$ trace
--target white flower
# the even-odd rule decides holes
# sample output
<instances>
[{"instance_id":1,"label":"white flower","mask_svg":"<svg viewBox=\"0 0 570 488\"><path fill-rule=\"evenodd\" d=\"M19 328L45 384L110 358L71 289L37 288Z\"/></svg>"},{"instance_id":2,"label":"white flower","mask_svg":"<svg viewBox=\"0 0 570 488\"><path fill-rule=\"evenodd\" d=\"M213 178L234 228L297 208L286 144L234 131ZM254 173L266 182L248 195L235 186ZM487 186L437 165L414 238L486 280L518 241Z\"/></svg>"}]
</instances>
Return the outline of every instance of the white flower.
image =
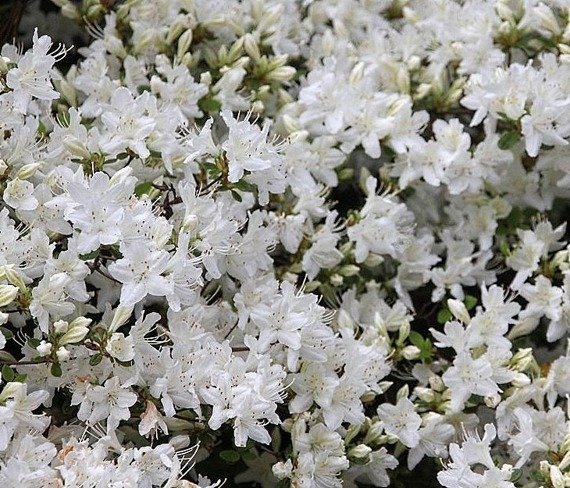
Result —
<instances>
[{"instance_id":1,"label":"white flower","mask_svg":"<svg viewBox=\"0 0 570 488\"><path fill-rule=\"evenodd\" d=\"M106 347L106 351L113 357L123 362L127 362L134 359L135 353L134 341L132 337L125 337L124 334L115 332L111 336L108 341Z\"/></svg>"},{"instance_id":2,"label":"white flower","mask_svg":"<svg viewBox=\"0 0 570 488\"><path fill-rule=\"evenodd\" d=\"M19 210L28 210L26 211L34 210L38 205L38 200L33 196L34 188L33 183L15 178L8 182L8 183L2 197L5 202L13 208Z\"/></svg>"},{"instance_id":3,"label":"white flower","mask_svg":"<svg viewBox=\"0 0 570 488\"><path fill-rule=\"evenodd\" d=\"M384 403L378 407L378 416L383 423L387 434L396 436L405 445L412 448L416 447L420 441L420 436L418 432L421 424L421 417L415 411L414 405L409 399L404 397L399 400L396 405Z\"/></svg>"},{"instance_id":4,"label":"white flower","mask_svg":"<svg viewBox=\"0 0 570 488\"><path fill-rule=\"evenodd\" d=\"M492 378L493 374L493 368L487 359L483 358L473 359L469 353L461 352L457 354L452 366L443 374L442 378L446 386L448 386L451 392L451 410L456 411L461 409L468 398L473 394L484 396L494 394L501 391Z\"/></svg>"}]
</instances>

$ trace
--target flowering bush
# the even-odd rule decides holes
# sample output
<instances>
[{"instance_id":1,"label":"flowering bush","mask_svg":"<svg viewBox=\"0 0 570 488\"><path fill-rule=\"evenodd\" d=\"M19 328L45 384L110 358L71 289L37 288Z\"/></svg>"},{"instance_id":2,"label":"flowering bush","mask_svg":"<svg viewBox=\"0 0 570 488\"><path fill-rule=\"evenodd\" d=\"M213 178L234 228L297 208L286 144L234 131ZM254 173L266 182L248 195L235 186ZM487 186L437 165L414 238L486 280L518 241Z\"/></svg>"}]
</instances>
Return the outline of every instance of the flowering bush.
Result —
<instances>
[{"instance_id":1,"label":"flowering bush","mask_svg":"<svg viewBox=\"0 0 570 488\"><path fill-rule=\"evenodd\" d=\"M36 30L29 51L5 44L0 57L0 418L0 483L7 487L208 487L238 484L324 488L366 486L523 487L570 487L570 350L565 347L570 326L570 248L566 231L570 192L570 11L567 0L267 0L127 0L123 2L54 0L64 16L76 20L93 38L78 63L62 73L56 66L69 50Z\"/></svg>"}]
</instances>

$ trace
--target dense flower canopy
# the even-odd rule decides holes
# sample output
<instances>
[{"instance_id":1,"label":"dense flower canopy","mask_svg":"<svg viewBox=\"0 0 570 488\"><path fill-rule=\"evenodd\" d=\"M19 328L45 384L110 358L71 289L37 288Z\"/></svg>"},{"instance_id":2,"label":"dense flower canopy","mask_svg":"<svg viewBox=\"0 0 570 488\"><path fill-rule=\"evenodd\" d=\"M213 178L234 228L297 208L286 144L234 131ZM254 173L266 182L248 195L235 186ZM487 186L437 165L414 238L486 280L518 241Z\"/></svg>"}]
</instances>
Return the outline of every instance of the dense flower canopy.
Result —
<instances>
[{"instance_id":1,"label":"dense flower canopy","mask_svg":"<svg viewBox=\"0 0 570 488\"><path fill-rule=\"evenodd\" d=\"M75 65L61 70L58 64L74 47L59 45L38 28L27 51L6 43L0 51L0 484L7 487L203 488L235 484L310 488L407 486L564 488L570 486L570 248L566 225L570 207L570 7L567 0L125 0L54 0L64 17L72 19L91 37Z\"/></svg>"}]
</instances>

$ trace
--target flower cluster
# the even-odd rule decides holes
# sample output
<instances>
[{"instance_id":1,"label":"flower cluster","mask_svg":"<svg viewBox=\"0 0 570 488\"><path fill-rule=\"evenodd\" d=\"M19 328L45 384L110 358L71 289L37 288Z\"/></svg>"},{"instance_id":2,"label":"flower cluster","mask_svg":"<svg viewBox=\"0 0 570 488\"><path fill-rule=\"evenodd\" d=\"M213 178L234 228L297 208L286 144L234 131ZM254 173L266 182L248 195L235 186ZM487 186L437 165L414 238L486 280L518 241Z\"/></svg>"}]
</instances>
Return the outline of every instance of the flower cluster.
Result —
<instances>
[{"instance_id":1,"label":"flower cluster","mask_svg":"<svg viewBox=\"0 0 570 488\"><path fill-rule=\"evenodd\" d=\"M308 488L411 486L563 488L570 486L570 243L566 227L570 198L570 8L566 0L302 0L158 0L152 1L54 0L63 15L77 22L91 37L78 62L62 72L57 63L71 50L35 30L29 51L3 45L0 60L0 482L10 487L208 488L225 483Z\"/></svg>"}]
</instances>

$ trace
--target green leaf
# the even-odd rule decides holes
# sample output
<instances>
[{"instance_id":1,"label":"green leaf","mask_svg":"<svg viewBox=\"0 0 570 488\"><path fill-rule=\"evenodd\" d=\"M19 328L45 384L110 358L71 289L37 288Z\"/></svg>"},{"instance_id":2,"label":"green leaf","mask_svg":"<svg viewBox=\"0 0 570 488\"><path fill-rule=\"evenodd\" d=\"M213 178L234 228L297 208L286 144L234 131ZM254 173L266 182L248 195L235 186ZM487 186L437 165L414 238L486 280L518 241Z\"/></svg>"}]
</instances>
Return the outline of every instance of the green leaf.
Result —
<instances>
[{"instance_id":1,"label":"green leaf","mask_svg":"<svg viewBox=\"0 0 570 488\"><path fill-rule=\"evenodd\" d=\"M60 364L58 363L53 363L50 370L51 374L55 377L61 377L62 375L62 369Z\"/></svg>"},{"instance_id":2,"label":"green leaf","mask_svg":"<svg viewBox=\"0 0 570 488\"><path fill-rule=\"evenodd\" d=\"M4 365L2 368L2 377L4 381L9 382L14 381L15 375L15 374L12 368L8 365Z\"/></svg>"},{"instance_id":3,"label":"green leaf","mask_svg":"<svg viewBox=\"0 0 570 488\"><path fill-rule=\"evenodd\" d=\"M35 349L36 348L40 345L41 342L40 339L34 338L29 338L27 342L29 346Z\"/></svg>"},{"instance_id":4,"label":"green leaf","mask_svg":"<svg viewBox=\"0 0 570 488\"><path fill-rule=\"evenodd\" d=\"M21 383L23 383L25 382L27 378L27 374L21 373L17 375L16 375L13 381Z\"/></svg>"},{"instance_id":5,"label":"green leaf","mask_svg":"<svg viewBox=\"0 0 570 488\"><path fill-rule=\"evenodd\" d=\"M225 461L230 463L234 463L240 460L240 455L237 451L233 450L224 450L219 453L219 457Z\"/></svg>"},{"instance_id":6,"label":"green leaf","mask_svg":"<svg viewBox=\"0 0 570 488\"><path fill-rule=\"evenodd\" d=\"M444 308L439 311L437 315L437 319L438 323L443 324L452 319L452 315L448 308Z\"/></svg>"},{"instance_id":7,"label":"green leaf","mask_svg":"<svg viewBox=\"0 0 570 488\"><path fill-rule=\"evenodd\" d=\"M234 190L230 190L231 193L233 198L237 201L240 202L242 202L242 198L240 194Z\"/></svg>"},{"instance_id":8,"label":"green leaf","mask_svg":"<svg viewBox=\"0 0 570 488\"><path fill-rule=\"evenodd\" d=\"M103 354L97 353L90 358L89 363L91 366L95 366L99 364L102 360L103 356L101 355Z\"/></svg>"},{"instance_id":9,"label":"green leaf","mask_svg":"<svg viewBox=\"0 0 570 488\"><path fill-rule=\"evenodd\" d=\"M499 248L500 251L505 257L510 255L510 248L508 242L504 239L500 241Z\"/></svg>"},{"instance_id":10,"label":"green leaf","mask_svg":"<svg viewBox=\"0 0 570 488\"><path fill-rule=\"evenodd\" d=\"M470 295L466 295L464 301L465 306L468 311L473 309L476 305L478 300L477 299L476 297Z\"/></svg>"},{"instance_id":11,"label":"green leaf","mask_svg":"<svg viewBox=\"0 0 570 488\"><path fill-rule=\"evenodd\" d=\"M11 354L6 351L2 350L0 350L0 361L5 362L15 362L17 361L15 357Z\"/></svg>"},{"instance_id":12,"label":"green leaf","mask_svg":"<svg viewBox=\"0 0 570 488\"><path fill-rule=\"evenodd\" d=\"M134 194L138 197L140 197L145 194L149 194L153 186L152 187L152 182L144 182L139 184L135 187Z\"/></svg>"},{"instance_id":13,"label":"green leaf","mask_svg":"<svg viewBox=\"0 0 570 488\"><path fill-rule=\"evenodd\" d=\"M242 191L250 192L254 191L256 187L250 183L242 179L243 180L240 180L234 184L234 187Z\"/></svg>"},{"instance_id":14,"label":"green leaf","mask_svg":"<svg viewBox=\"0 0 570 488\"><path fill-rule=\"evenodd\" d=\"M424 339L422 335L415 331L410 331L409 336L408 336L411 343L413 345L421 349L424 343Z\"/></svg>"},{"instance_id":15,"label":"green leaf","mask_svg":"<svg viewBox=\"0 0 570 488\"><path fill-rule=\"evenodd\" d=\"M513 469L510 480L508 480L512 483L515 483L520 480L520 479L522 476L522 470L520 469Z\"/></svg>"},{"instance_id":16,"label":"green leaf","mask_svg":"<svg viewBox=\"0 0 570 488\"><path fill-rule=\"evenodd\" d=\"M258 458L257 457L252 451L248 450L241 452L241 458L245 461L253 461Z\"/></svg>"},{"instance_id":17,"label":"green leaf","mask_svg":"<svg viewBox=\"0 0 570 488\"><path fill-rule=\"evenodd\" d=\"M79 256L81 260L86 261L94 259L98 256L99 252L99 249L96 250L89 253L85 254Z\"/></svg>"},{"instance_id":18,"label":"green leaf","mask_svg":"<svg viewBox=\"0 0 570 488\"><path fill-rule=\"evenodd\" d=\"M503 150L507 150L511 148L520 140L520 136L519 132L515 131L510 131L503 134L500 138L498 143L498 147Z\"/></svg>"},{"instance_id":19,"label":"green leaf","mask_svg":"<svg viewBox=\"0 0 570 488\"><path fill-rule=\"evenodd\" d=\"M216 98L209 96L203 98L198 101L198 107L204 112L218 112L221 107L221 102L216 99Z\"/></svg>"},{"instance_id":20,"label":"green leaf","mask_svg":"<svg viewBox=\"0 0 570 488\"><path fill-rule=\"evenodd\" d=\"M4 336L6 339L7 340L11 339L14 335L10 330L4 327L0 327L0 331Z\"/></svg>"}]
</instances>

